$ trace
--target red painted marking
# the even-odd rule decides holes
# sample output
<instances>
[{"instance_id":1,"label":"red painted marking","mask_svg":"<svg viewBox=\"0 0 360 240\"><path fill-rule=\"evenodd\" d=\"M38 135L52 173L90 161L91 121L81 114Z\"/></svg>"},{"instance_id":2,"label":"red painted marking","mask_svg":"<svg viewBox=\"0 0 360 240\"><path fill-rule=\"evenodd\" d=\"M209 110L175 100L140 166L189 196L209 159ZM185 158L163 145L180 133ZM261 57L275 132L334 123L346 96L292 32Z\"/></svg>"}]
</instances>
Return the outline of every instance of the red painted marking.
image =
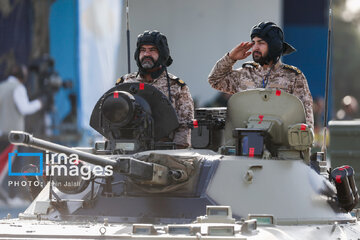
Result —
<instances>
[{"instance_id":1,"label":"red painted marking","mask_svg":"<svg viewBox=\"0 0 360 240\"><path fill-rule=\"evenodd\" d=\"M280 96L281 94L281 90L276 90L276 96Z\"/></svg>"},{"instance_id":2,"label":"red painted marking","mask_svg":"<svg viewBox=\"0 0 360 240\"><path fill-rule=\"evenodd\" d=\"M193 120L193 126L194 128L198 128L198 121L197 120Z\"/></svg>"},{"instance_id":3,"label":"red painted marking","mask_svg":"<svg viewBox=\"0 0 360 240\"><path fill-rule=\"evenodd\" d=\"M306 125L304 124L302 124L300 128L300 130L305 131L306 129Z\"/></svg>"},{"instance_id":4,"label":"red painted marking","mask_svg":"<svg viewBox=\"0 0 360 240\"><path fill-rule=\"evenodd\" d=\"M114 92L113 96L114 94L114 98L118 98L119 97L119 93L118 92Z\"/></svg>"},{"instance_id":5,"label":"red painted marking","mask_svg":"<svg viewBox=\"0 0 360 240\"><path fill-rule=\"evenodd\" d=\"M351 167L350 166L346 165L345 165L342 167L347 169Z\"/></svg>"},{"instance_id":6,"label":"red painted marking","mask_svg":"<svg viewBox=\"0 0 360 240\"><path fill-rule=\"evenodd\" d=\"M249 148L249 157L254 157L254 154L255 148Z\"/></svg>"},{"instance_id":7,"label":"red painted marking","mask_svg":"<svg viewBox=\"0 0 360 240\"><path fill-rule=\"evenodd\" d=\"M258 124L261 124L263 120L264 116L263 115L259 115L260 122L259 120Z\"/></svg>"},{"instance_id":8,"label":"red painted marking","mask_svg":"<svg viewBox=\"0 0 360 240\"><path fill-rule=\"evenodd\" d=\"M15 145L9 144L0 154L0 178L2 178L8 171L8 154L14 151L15 147ZM12 163L14 160L13 158L13 160Z\"/></svg>"},{"instance_id":9,"label":"red painted marking","mask_svg":"<svg viewBox=\"0 0 360 240\"><path fill-rule=\"evenodd\" d=\"M344 171L346 169L342 168L339 168L340 171Z\"/></svg>"},{"instance_id":10,"label":"red painted marking","mask_svg":"<svg viewBox=\"0 0 360 240\"><path fill-rule=\"evenodd\" d=\"M342 182L341 179L341 175L336 175L336 181L337 183L341 183Z\"/></svg>"},{"instance_id":11,"label":"red painted marking","mask_svg":"<svg viewBox=\"0 0 360 240\"><path fill-rule=\"evenodd\" d=\"M144 83L140 83L139 85L139 89L142 90L144 90Z\"/></svg>"}]
</instances>

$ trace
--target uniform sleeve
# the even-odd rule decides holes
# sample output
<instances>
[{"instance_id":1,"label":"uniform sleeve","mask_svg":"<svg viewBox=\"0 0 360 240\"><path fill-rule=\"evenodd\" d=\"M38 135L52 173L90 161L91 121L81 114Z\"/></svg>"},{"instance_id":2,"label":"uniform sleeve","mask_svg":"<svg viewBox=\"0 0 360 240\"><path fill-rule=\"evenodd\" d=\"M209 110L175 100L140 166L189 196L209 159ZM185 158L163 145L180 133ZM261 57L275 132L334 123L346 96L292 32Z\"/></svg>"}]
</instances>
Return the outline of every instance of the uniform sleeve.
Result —
<instances>
[{"instance_id":1,"label":"uniform sleeve","mask_svg":"<svg viewBox=\"0 0 360 240\"><path fill-rule=\"evenodd\" d=\"M247 79L247 81L251 81L251 78L243 68L235 70L233 70L233 65L237 62L230 58L228 54L227 54L219 60L217 62L210 73L208 77L208 81L211 86L216 89L223 92L231 94L247 89L247 84L241 79Z\"/></svg>"},{"instance_id":2,"label":"uniform sleeve","mask_svg":"<svg viewBox=\"0 0 360 240\"><path fill-rule=\"evenodd\" d=\"M179 122L179 127L175 132L173 141L178 145L180 145L184 147L190 147L191 145L191 130L187 125L187 123L192 121L194 118L194 104L188 86L187 87L186 85L181 87L181 89L176 96L175 109L177 113Z\"/></svg>"},{"instance_id":3,"label":"uniform sleeve","mask_svg":"<svg viewBox=\"0 0 360 240\"><path fill-rule=\"evenodd\" d=\"M23 86L22 84L15 88L15 89L13 93L13 98L19 112L23 115L27 115L32 114L36 112L41 109L42 105L40 100L37 99L32 101L29 101L28 97L27 92L24 85Z\"/></svg>"},{"instance_id":4,"label":"uniform sleeve","mask_svg":"<svg viewBox=\"0 0 360 240\"><path fill-rule=\"evenodd\" d=\"M313 128L314 121L313 112L313 99L311 93L309 89L308 83L303 73L297 75L295 83L294 90L293 94L299 98L302 102L304 106L306 117L306 123L312 127Z\"/></svg>"}]
</instances>

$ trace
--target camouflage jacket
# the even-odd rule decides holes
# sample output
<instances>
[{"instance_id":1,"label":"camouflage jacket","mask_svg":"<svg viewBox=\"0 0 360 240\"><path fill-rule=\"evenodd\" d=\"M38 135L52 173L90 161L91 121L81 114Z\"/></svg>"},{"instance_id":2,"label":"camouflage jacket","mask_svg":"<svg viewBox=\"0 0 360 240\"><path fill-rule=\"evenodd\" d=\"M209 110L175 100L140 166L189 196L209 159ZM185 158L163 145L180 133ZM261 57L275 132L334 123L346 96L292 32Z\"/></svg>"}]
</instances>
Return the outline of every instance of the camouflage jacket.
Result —
<instances>
[{"instance_id":1,"label":"camouflage jacket","mask_svg":"<svg viewBox=\"0 0 360 240\"><path fill-rule=\"evenodd\" d=\"M172 105L176 111L179 122L179 126L169 138L177 144L183 147L191 147L191 131L187 125L187 123L192 121L194 118L194 104L188 86L181 80L172 74L168 73L170 80L170 89L171 95ZM157 88L164 94L169 98L168 83L166 73L164 72L157 78L150 82L145 79L139 74L135 73L126 74L122 77L118 79L117 84L124 82L141 82L149 84Z\"/></svg>"},{"instance_id":2,"label":"camouflage jacket","mask_svg":"<svg viewBox=\"0 0 360 240\"><path fill-rule=\"evenodd\" d=\"M248 62L243 64L242 68L234 70L232 68L236 61L232 60L227 54L216 63L211 72L208 78L208 80L211 86L216 89L227 93L232 94L248 89L263 88L263 81L266 80L266 75L268 82L265 88L274 88L279 89L294 95L300 99L304 105L307 125L308 124L313 127L313 100L308 85L307 81L303 73L295 67L278 62L275 65L269 73L270 68L265 70L261 65L254 62Z\"/></svg>"}]
</instances>

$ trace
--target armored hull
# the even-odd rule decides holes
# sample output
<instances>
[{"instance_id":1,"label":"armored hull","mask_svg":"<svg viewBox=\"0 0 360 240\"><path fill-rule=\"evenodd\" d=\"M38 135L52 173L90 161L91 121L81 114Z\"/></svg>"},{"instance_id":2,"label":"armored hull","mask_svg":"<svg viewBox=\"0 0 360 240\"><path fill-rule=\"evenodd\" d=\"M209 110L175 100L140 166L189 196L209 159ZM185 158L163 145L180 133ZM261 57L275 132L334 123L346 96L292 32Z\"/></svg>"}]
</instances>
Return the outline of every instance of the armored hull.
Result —
<instances>
[{"instance_id":1,"label":"armored hull","mask_svg":"<svg viewBox=\"0 0 360 240\"><path fill-rule=\"evenodd\" d=\"M75 153L92 172L96 166L112 166L113 172L109 177L105 170L98 174L94 174L87 180L75 178L83 184L68 186L60 186L69 180L63 176L53 176L25 212L15 219L4 219L0 221L0 239L185 239L356 239L360 238L359 210L351 210L357 193L348 186L353 201L344 203L337 184L331 181L325 165L321 160L308 156L312 141L312 130L305 123L304 110L299 99L290 95L273 91L252 90L234 95L229 102L225 119L211 118L198 120L193 129L197 142L193 147L207 145L219 151L207 149L159 150L172 144L159 144L154 141L133 141L126 126L126 138L114 137L124 135L121 124L116 128L97 125L96 129L115 142L97 143L93 149L73 149L46 142L21 132L13 132L10 138L12 142L55 152ZM104 123L101 114L97 112L92 124ZM249 109L241 105L245 98L253 103L253 108ZM105 96L95 109L101 109ZM285 108L278 107L279 102L286 102ZM223 139L210 139L212 135ZM204 136L210 138L204 142ZM148 91L156 91L150 87Z\"/></svg>"}]
</instances>

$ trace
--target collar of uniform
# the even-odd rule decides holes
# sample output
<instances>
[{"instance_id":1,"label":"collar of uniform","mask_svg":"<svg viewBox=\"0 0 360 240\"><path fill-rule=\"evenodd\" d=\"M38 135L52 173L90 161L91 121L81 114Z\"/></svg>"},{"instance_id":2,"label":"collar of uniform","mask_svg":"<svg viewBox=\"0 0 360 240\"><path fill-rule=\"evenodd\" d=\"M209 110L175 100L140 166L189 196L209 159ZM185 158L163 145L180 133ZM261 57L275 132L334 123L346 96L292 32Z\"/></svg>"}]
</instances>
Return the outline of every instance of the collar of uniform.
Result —
<instances>
[{"instance_id":1,"label":"collar of uniform","mask_svg":"<svg viewBox=\"0 0 360 240\"><path fill-rule=\"evenodd\" d=\"M264 69L264 67L260 65L259 64L259 68L262 69L260 70L266 72L270 70L270 69L275 70L279 69L283 64L280 60L272 67Z\"/></svg>"},{"instance_id":2,"label":"collar of uniform","mask_svg":"<svg viewBox=\"0 0 360 240\"><path fill-rule=\"evenodd\" d=\"M275 65L273 69L276 70L280 68L283 64L280 59Z\"/></svg>"},{"instance_id":3,"label":"collar of uniform","mask_svg":"<svg viewBox=\"0 0 360 240\"><path fill-rule=\"evenodd\" d=\"M142 74L137 74L137 75L136 79L141 82L148 83L148 84L152 84L159 80L160 79L164 78L165 76L166 78L166 72L164 71L158 78L154 79L153 79L150 81L146 80L145 78L140 75Z\"/></svg>"}]
</instances>

